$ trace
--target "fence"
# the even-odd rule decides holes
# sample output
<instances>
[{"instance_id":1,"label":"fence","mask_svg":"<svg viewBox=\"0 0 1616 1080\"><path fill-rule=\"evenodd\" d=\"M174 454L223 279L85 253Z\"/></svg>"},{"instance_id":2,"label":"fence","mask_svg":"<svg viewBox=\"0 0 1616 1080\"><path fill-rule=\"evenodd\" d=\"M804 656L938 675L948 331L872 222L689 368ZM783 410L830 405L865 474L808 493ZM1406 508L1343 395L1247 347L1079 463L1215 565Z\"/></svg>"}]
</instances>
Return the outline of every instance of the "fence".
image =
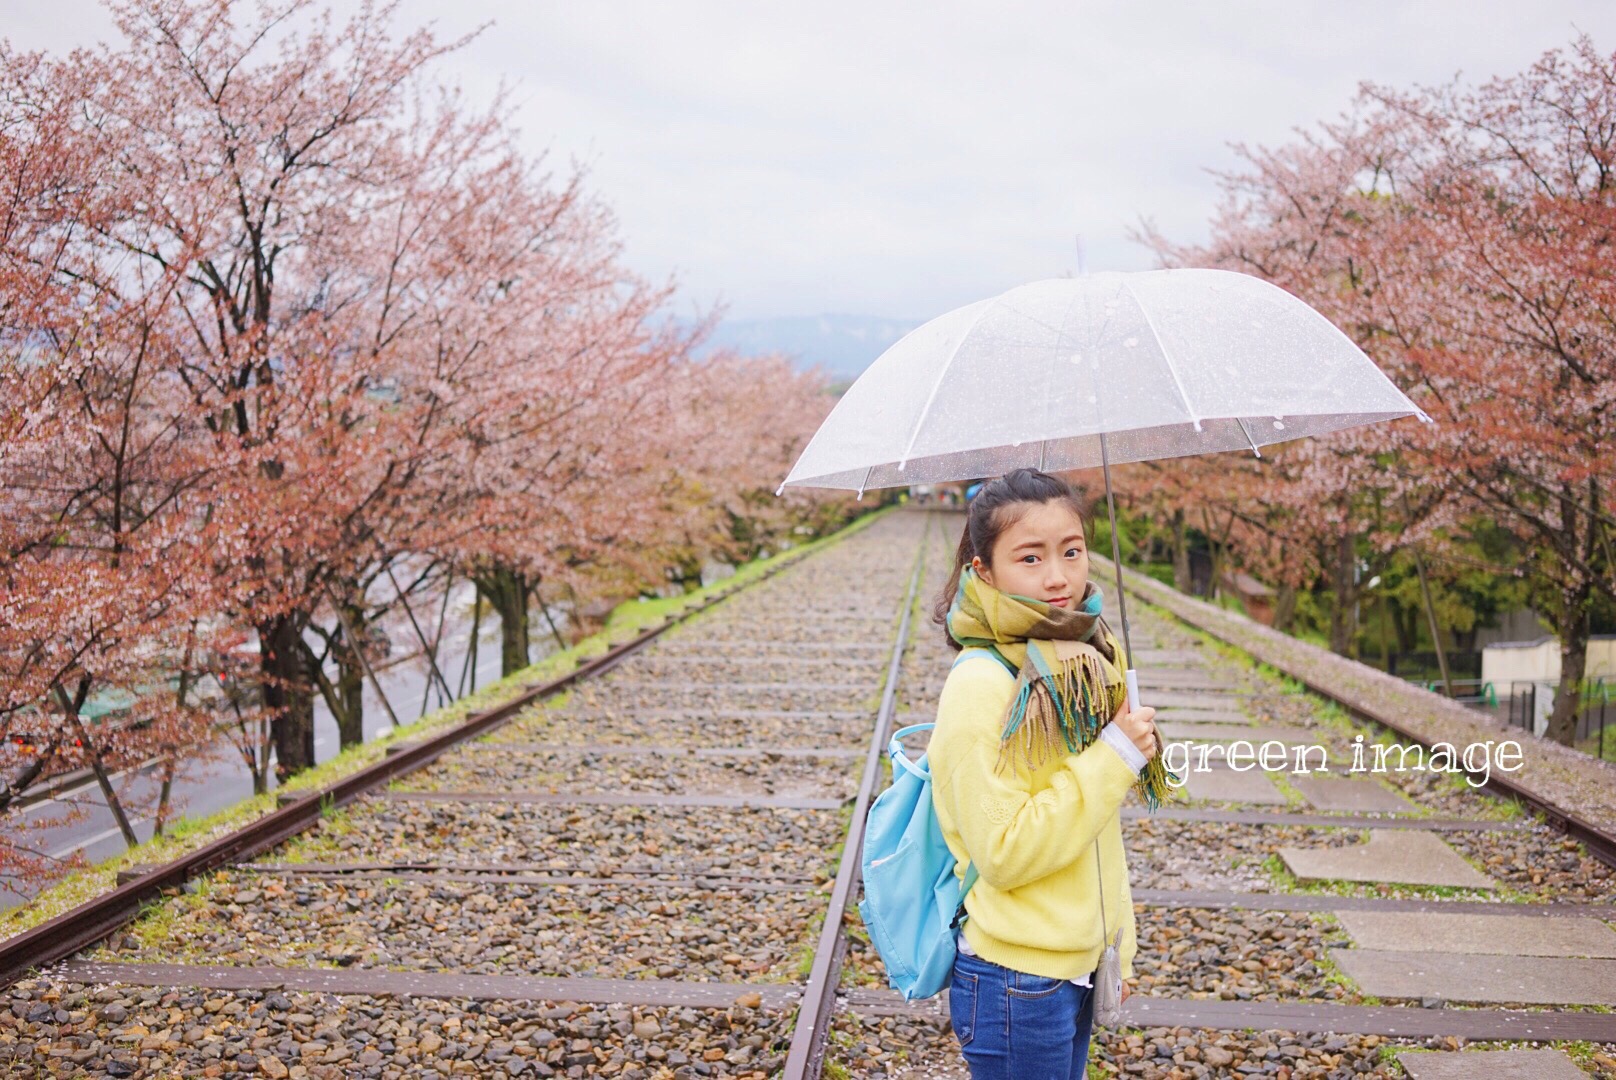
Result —
<instances>
[{"instance_id":1,"label":"fence","mask_svg":"<svg viewBox=\"0 0 1616 1080\"><path fill-rule=\"evenodd\" d=\"M1451 681L1453 700L1491 714L1508 725L1539 735L1544 732L1558 689L1558 682L1518 680L1499 682L1456 678ZM1602 758L1616 760L1616 685L1601 677L1585 682L1574 723L1573 745L1589 743L1584 750ZM1447 689L1442 680L1423 678L1406 680L1438 694L1446 694Z\"/></svg>"},{"instance_id":2,"label":"fence","mask_svg":"<svg viewBox=\"0 0 1616 1080\"><path fill-rule=\"evenodd\" d=\"M1616 696L1616 687L1599 678L1585 683L1573 722L1573 745L1592 742L1587 751L1602 758L1616 758L1616 708L1611 700ZM1493 688L1500 716L1510 725L1542 735L1558 691L1558 682L1510 681Z\"/></svg>"}]
</instances>

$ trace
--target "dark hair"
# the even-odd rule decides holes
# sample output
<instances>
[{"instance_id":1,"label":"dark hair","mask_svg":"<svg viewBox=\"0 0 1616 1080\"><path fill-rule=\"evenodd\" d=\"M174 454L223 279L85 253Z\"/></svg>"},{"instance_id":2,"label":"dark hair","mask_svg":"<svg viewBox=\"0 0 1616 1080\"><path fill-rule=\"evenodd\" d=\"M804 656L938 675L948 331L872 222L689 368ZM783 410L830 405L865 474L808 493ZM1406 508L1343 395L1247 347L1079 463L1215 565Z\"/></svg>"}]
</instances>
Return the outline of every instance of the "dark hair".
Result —
<instances>
[{"instance_id":1,"label":"dark hair","mask_svg":"<svg viewBox=\"0 0 1616 1080\"><path fill-rule=\"evenodd\" d=\"M1031 468L1019 468L984 484L967 505L967 519L958 548L953 569L934 606L933 622L944 627L944 635L950 648L958 652L963 647L947 633L946 622L963 570L977 554L990 567L993 547L1002 532L1020 518L1025 511L1016 512L1012 507L1036 505L1054 501L1065 502L1083 522L1085 538L1092 537L1092 522L1083 498L1075 487L1062 477Z\"/></svg>"}]
</instances>

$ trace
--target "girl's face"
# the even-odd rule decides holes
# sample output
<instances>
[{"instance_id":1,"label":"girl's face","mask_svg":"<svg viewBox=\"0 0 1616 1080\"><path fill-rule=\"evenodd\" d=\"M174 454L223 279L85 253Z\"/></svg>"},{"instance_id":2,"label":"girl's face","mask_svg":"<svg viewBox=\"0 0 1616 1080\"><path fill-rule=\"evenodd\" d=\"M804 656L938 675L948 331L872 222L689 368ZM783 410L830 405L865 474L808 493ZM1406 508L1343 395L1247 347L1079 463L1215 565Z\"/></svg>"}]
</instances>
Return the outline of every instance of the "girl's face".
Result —
<instances>
[{"instance_id":1,"label":"girl's face","mask_svg":"<svg viewBox=\"0 0 1616 1080\"><path fill-rule=\"evenodd\" d=\"M1089 569L1088 553L1081 518L1063 500L1027 505L1016 521L1002 530L991 551L991 570L978 556L972 559L972 567L984 581L1003 592L1041 600L1067 610L1075 610L1085 591Z\"/></svg>"}]
</instances>

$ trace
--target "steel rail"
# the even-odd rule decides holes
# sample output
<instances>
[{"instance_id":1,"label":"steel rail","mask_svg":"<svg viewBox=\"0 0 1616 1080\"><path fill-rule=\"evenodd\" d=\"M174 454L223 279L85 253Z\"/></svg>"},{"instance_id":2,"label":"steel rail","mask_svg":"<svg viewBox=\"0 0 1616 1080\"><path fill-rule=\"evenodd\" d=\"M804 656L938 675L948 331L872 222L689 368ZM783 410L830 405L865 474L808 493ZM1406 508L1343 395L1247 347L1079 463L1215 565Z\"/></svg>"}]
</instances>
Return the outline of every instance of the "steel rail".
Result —
<instances>
[{"instance_id":1,"label":"steel rail","mask_svg":"<svg viewBox=\"0 0 1616 1080\"><path fill-rule=\"evenodd\" d=\"M808 981L805 985L782 1075L785 1080L817 1080L820 1074L845 944L841 925L858 878L865 820L880 771L880 760L885 747L885 735L895 707L898 678L908 641L914 604L930 543L931 519L928 515L889 662L885 683L839 867L820 933Z\"/></svg>"},{"instance_id":2,"label":"steel rail","mask_svg":"<svg viewBox=\"0 0 1616 1080\"><path fill-rule=\"evenodd\" d=\"M1616 838L1600 829L1596 824L1551 802L1522 785L1505 777L1489 774L1484 777L1466 768L1466 777L1482 777L1480 788L1503 794L1543 815L1550 825L1564 834L1581 842L1591 855L1612 868L1616 868ZM1310 691L1334 702L1353 716L1388 729L1400 739L1431 752L1433 744L1377 710L1336 693L1327 686L1312 678L1287 672L1290 677L1295 679Z\"/></svg>"},{"instance_id":3,"label":"steel rail","mask_svg":"<svg viewBox=\"0 0 1616 1080\"><path fill-rule=\"evenodd\" d=\"M457 745L499 727L533 704L587 679L606 673L668 630L740 592L771 577L815 552L801 552L785 557L749 581L721 589L698 604L616 646L562 676L529 687L517 697L472 716L460 724L433 737L404 746L375 763L319 789L301 794L276 810L191 853L183 855L39 925L0 943L0 990L32 972L100 942L136 918L146 904L201 873L253 859L313 826L332 808L345 805L396 778L426 766Z\"/></svg>"}]
</instances>

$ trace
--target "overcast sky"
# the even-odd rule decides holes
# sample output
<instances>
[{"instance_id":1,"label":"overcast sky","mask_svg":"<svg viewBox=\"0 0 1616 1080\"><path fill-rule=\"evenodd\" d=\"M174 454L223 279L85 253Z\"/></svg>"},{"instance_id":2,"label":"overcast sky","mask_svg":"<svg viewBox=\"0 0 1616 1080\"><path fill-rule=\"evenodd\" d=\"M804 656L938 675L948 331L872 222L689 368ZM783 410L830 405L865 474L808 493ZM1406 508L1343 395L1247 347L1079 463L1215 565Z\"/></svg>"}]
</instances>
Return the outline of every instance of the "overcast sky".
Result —
<instances>
[{"instance_id":1,"label":"overcast sky","mask_svg":"<svg viewBox=\"0 0 1616 1080\"><path fill-rule=\"evenodd\" d=\"M496 24L444 65L443 74L483 98L502 76L513 86L528 146L589 165L594 187L617 209L631 267L654 279L677 276L688 308L723 301L738 319L842 312L919 319L1033 279L1087 270L1148 268L1151 255L1125 237L1128 226L1147 216L1177 239L1202 239L1218 193L1208 170L1233 165L1229 143L1274 144L1347 108L1361 79L1404 85L1514 73L1583 30L1607 53L1616 49L1616 5L1606 0L1360 0L1354 3L1159 0L1149 3L751 2L567 0L405 0L406 22L434 20L445 37ZM93 0L0 0L0 31L20 47L60 49L111 33L110 22Z\"/></svg>"}]
</instances>

